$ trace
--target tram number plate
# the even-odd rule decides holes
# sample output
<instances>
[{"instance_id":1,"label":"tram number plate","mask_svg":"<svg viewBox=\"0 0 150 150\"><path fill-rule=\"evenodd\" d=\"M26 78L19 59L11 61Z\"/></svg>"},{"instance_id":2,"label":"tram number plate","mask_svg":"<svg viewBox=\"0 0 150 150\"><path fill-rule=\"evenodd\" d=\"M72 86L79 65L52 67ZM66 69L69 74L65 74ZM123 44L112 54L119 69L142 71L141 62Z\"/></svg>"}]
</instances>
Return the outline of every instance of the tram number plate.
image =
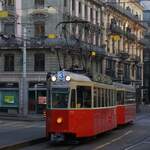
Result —
<instances>
[{"instance_id":1,"label":"tram number plate","mask_svg":"<svg viewBox=\"0 0 150 150\"><path fill-rule=\"evenodd\" d=\"M56 134L51 134L51 141L64 141L64 135L60 133L54 133Z\"/></svg>"},{"instance_id":2,"label":"tram number plate","mask_svg":"<svg viewBox=\"0 0 150 150\"><path fill-rule=\"evenodd\" d=\"M60 81L64 81L65 80L65 76L63 71L59 71L57 74L57 76Z\"/></svg>"}]
</instances>

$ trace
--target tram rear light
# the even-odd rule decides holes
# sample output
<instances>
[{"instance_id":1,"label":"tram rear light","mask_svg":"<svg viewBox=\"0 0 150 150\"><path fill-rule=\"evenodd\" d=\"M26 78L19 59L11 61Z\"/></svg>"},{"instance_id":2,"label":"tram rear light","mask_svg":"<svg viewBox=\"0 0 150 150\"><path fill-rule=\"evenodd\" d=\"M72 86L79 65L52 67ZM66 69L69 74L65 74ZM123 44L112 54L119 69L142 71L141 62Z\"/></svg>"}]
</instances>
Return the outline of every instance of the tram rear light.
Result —
<instances>
[{"instance_id":1,"label":"tram rear light","mask_svg":"<svg viewBox=\"0 0 150 150\"><path fill-rule=\"evenodd\" d=\"M55 77L57 76L51 76L51 81L55 82L57 78Z\"/></svg>"},{"instance_id":2,"label":"tram rear light","mask_svg":"<svg viewBox=\"0 0 150 150\"><path fill-rule=\"evenodd\" d=\"M71 79L71 77L70 76L66 76L66 81L70 81Z\"/></svg>"},{"instance_id":3,"label":"tram rear light","mask_svg":"<svg viewBox=\"0 0 150 150\"><path fill-rule=\"evenodd\" d=\"M63 120L60 116L58 119L57 117L57 123L60 124L61 124Z\"/></svg>"}]
</instances>

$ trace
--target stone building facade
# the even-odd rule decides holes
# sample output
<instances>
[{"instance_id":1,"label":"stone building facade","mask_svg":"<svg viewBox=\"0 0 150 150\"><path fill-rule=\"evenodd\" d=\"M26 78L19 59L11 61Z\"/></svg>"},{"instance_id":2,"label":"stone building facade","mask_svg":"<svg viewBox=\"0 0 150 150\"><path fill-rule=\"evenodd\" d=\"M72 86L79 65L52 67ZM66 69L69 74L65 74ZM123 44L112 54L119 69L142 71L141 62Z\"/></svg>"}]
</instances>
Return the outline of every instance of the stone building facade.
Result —
<instances>
[{"instance_id":1,"label":"stone building facade","mask_svg":"<svg viewBox=\"0 0 150 150\"><path fill-rule=\"evenodd\" d=\"M62 68L69 68L76 66L85 69L93 75L99 74L112 76L112 80L129 84L133 84L137 83L142 85L143 77L142 73L143 67L143 45L141 40L143 36L144 28L140 21L143 19L143 7L136 1L130 5L124 1L119 4L117 0L113 3L100 0L17 0L8 0L4 1L1 1L0 9L8 12L8 17L1 17L0 24L1 37L0 44L0 111L5 112L25 114L32 113L42 113L46 105L39 102L46 97L46 74L50 71L56 71ZM23 89L23 43L26 38L27 54L26 64L27 66L27 75L26 80L27 88ZM24 99L24 94L28 95L26 99ZM26 34L24 33L24 29L26 29Z\"/></svg>"}]
</instances>

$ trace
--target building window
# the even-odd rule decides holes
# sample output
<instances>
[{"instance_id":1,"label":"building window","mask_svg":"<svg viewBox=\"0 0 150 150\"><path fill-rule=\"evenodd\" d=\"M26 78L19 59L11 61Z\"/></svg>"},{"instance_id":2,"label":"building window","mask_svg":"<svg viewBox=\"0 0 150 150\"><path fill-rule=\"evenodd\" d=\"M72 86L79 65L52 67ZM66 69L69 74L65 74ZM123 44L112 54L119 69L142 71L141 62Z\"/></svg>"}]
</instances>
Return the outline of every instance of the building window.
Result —
<instances>
[{"instance_id":1,"label":"building window","mask_svg":"<svg viewBox=\"0 0 150 150\"><path fill-rule=\"evenodd\" d=\"M130 80L130 65L128 64L124 64L124 80Z\"/></svg>"},{"instance_id":2,"label":"building window","mask_svg":"<svg viewBox=\"0 0 150 150\"><path fill-rule=\"evenodd\" d=\"M43 22L38 22L40 23L35 23L34 27L35 25L35 36L41 37L45 36L45 23Z\"/></svg>"},{"instance_id":3,"label":"building window","mask_svg":"<svg viewBox=\"0 0 150 150\"><path fill-rule=\"evenodd\" d=\"M141 72L142 68L137 66L136 73L136 80L141 80L142 79Z\"/></svg>"},{"instance_id":4,"label":"building window","mask_svg":"<svg viewBox=\"0 0 150 150\"><path fill-rule=\"evenodd\" d=\"M90 11L90 19L92 23L93 21L93 8L91 8Z\"/></svg>"},{"instance_id":5,"label":"building window","mask_svg":"<svg viewBox=\"0 0 150 150\"><path fill-rule=\"evenodd\" d=\"M135 66L133 64L132 69L132 77L136 76L135 75Z\"/></svg>"},{"instance_id":6,"label":"building window","mask_svg":"<svg viewBox=\"0 0 150 150\"><path fill-rule=\"evenodd\" d=\"M98 23L98 11L96 11L96 23Z\"/></svg>"},{"instance_id":7,"label":"building window","mask_svg":"<svg viewBox=\"0 0 150 150\"><path fill-rule=\"evenodd\" d=\"M75 11L75 0L72 0L72 11Z\"/></svg>"},{"instance_id":8,"label":"building window","mask_svg":"<svg viewBox=\"0 0 150 150\"><path fill-rule=\"evenodd\" d=\"M99 35L100 34L96 33L96 45L99 46Z\"/></svg>"},{"instance_id":9,"label":"building window","mask_svg":"<svg viewBox=\"0 0 150 150\"><path fill-rule=\"evenodd\" d=\"M37 53L39 54L35 54L34 57L34 71L45 71L45 54L41 53Z\"/></svg>"},{"instance_id":10,"label":"building window","mask_svg":"<svg viewBox=\"0 0 150 150\"><path fill-rule=\"evenodd\" d=\"M86 4L85 6L85 19L87 19L88 15L88 8Z\"/></svg>"},{"instance_id":11,"label":"building window","mask_svg":"<svg viewBox=\"0 0 150 150\"><path fill-rule=\"evenodd\" d=\"M82 14L82 5L80 1L79 4L79 14Z\"/></svg>"},{"instance_id":12,"label":"building window","mask_svg":"<svg viewBox=\"0 0 150 150\"><path fill-rule=\"evenodd\" d=\"M5 0L5 4L8 6L14 6L15 4L15 0Z\"/></svg>"},{"instance_id":13,"label":"building window","mask_svg":"<svg viewBox=\"0 0 150 150\"><path fill-rule=\"evenodd\" d=\"M14 54L5 54L4 57L4 71L14 71Z\"/></svg>"},{"instance_id":14,"label":"building window","mask_svg":"<svg viewBox=\"0 0 150 150\"><path fill-rule=\"evenodd\" d=\"M64 0L64 7L67 7L67 0Z\"/></svg>"},{"instance_id":15,"label":"building window","mask_svg":"<svg viewBox=\"0 0 150 150\"><path fill-rule=\"evenodd\" d=\"M115 53L115 42L113 38L112 40L112 49L114 55Z\"/></svg>"},{"instance_id":16,"label":"building window","mask_svg":"<svg viewBox=\"0 0 150 150\"><path fill-rule=\"evenodd\" d=\"M15 24L13 23L7 23L5 24L4 25L4 33L7 34L13 34L14 36L15 32Z\"/></svg>"},{"instance_id":17,"label":"building window","mask_svg":"<svg viewBox=\"0 0 150 150\"><path fill-rule=\"evenodd\" d=\"M44 0L35 0L35 8L44 8Z\"/></svg>"},{"instance_id":18,"label":"building window","mask_svg":"<svg viewBox=\"0 0 150 150\"><path fill-rule=\"evenodd\" d=\"M73 24L72 27L72 34L75 35L76 34L77 26L78 25Z\"/></svg>"}]
</instances>

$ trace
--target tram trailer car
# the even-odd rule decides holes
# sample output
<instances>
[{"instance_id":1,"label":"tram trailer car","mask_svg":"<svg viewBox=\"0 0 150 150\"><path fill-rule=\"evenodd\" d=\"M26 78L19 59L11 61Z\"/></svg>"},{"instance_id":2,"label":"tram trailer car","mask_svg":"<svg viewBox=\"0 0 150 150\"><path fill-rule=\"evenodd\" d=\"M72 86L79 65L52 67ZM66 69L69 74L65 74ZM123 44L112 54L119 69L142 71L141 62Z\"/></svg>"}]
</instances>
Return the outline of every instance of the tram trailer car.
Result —
<instances>
[{"instance_id":1,"label":"tram trailer car","mask_svg":"<svg viewBox=\"0 0 150 150\"><path fill-rule=\"evenodd\" d=\"M118 83L114 83L114 85L117 89L117 104L116 108L117 118L117 123L118 125L122 125L126 124L130 122L133 122L136 116L136 101L135 96L136 98L136 92L134 87L129 85L126 85Z\"/></svg>"},{"instance_id":2,"label":"tram trailer car","mask_svg":"<svg viewBox=\"0 0 150 150\"><path fill-rule=\"evenodd\" d=\"M46 116L46 130L47 136L50 136L52 141L62 141L72 137L79 138L87 137L91 137L110 130L114 129L119 124L127 123L128 121L120 120L122 114L124 119L127 113L123 112L124 108L128 108L128 105L123 107L117 104L117 89L116 85L111 85L94 82L88 77L83 75L66 72L60 72L56 74L58 75L51 76L49 90L47 107ZM135 116L130 116L129 121L133 120Z\"/></svg>"}]
</instances>

